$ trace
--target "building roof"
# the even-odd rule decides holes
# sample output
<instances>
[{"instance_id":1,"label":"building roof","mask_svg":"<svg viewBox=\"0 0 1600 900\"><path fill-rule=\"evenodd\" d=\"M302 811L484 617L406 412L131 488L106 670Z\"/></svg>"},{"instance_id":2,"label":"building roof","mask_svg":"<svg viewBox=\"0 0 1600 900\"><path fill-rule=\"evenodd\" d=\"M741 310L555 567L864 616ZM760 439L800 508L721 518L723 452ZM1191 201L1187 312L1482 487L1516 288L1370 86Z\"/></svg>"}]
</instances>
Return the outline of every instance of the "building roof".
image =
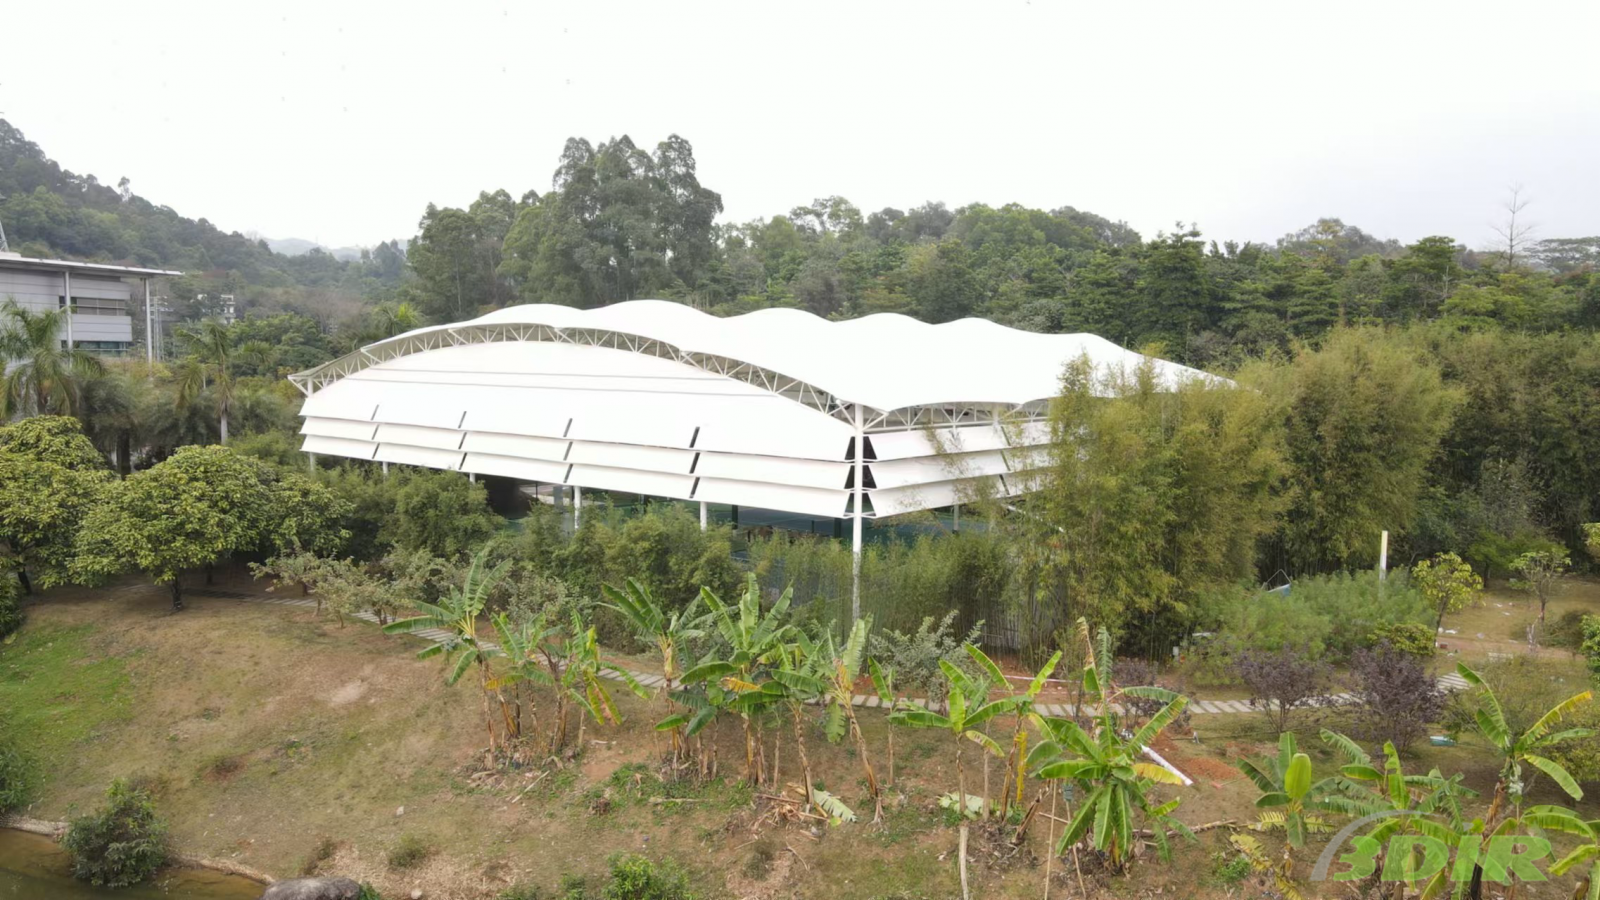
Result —
<instances>
[{"instance_id":1,"label":"building roof","mask_svg":"<svg viewBox=\"0 0 1600 900\"><path fill-rule=\"evenodd\" d=\"M116 277L139 276L147 277L164 276L178 276L185 273L179 271L133 267L65 260L31 258L9 253L0 253L0 268L12 268L45 271L69 272L91 274L101 274Z\"/></svg>"},{"instance_id":2,"label":"building roof","mask_svg":"<svg viewBox=\"0 0 1600 900\"><path fill-rule=\"evenodd\" d=\"M303 449L309 452L645 494L839 517L852 515L859 408L865 517L947 506L975 491L1021 494L1043 463L1050 430L1041 418L1045 401L1057 395L1065 363L1085 356L1101 372L1140 366L1148 359L1093 335L1038 335L972 319L934 326L894 314L833 323L800 310L772 309L721 319L669 301L643 300L590 310L551 305L512 306L463 323L417 329L291 377L306 394ZM1169 362L1149 360L1164 385L1213 376Z\"/></svg>"},{"instance_id":3,"label":"building roof","mask_svg":"<svg viewBox=\"0 0 1600 900\"><path fill-rule=\"evenodd\" d=\"M1003 405L1017 407L1056 396L1065 363L1085 356L1097 370L1132 370L1147 358L1093 334L1037 334L971 318L933 326L895 313L834 322L797 309L771 308L723 319L668 300L636 300L590 310L546 304L507 307L466 322L422 328L363 348L344 360L358 362L431 335L482 332L496 326L534 325L562 331L602 332L658 342L689 358L708 357L737 361L810 386L844 404L858 403L883 412L925 405ZM1161 381L1168 385L1194 377L1212 378L1204 372L1163 360L1151 360ZM319 370L312 370L297 377L307 379ZM338 368L339 360L323 368Z\"/></svg>"}]
</instances>

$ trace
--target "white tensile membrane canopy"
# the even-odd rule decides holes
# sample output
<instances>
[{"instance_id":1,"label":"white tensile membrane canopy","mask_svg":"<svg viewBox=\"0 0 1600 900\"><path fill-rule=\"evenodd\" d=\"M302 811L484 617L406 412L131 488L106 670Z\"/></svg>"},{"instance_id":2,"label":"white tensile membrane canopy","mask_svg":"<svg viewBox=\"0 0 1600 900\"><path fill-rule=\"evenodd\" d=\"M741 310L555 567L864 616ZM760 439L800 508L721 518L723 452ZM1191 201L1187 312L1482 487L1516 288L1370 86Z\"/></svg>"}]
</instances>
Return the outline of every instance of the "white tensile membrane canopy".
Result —
<instances>
[{"instance_id":1,"label":"white tensile membrane canopy","mask_svg":"<svg viewBox=\"0 0 1600 900\"><path fill-rule=\"evenodd\" d=\"M376 343L291 378L306 394L303 450L312 453L501 476L523 480L856 520L870 518L953 505L986 479L989 493L1024 493L1050 434L1041 416L1069 361L1085 357L1098 373L1130 372L1148 359L1097 336L1031 334L973 318L934 326L889 313L836 323L793 309L769 309L729 318L714 317L674 302L642 299L591 310L552 305L512 306L463 323L425 328ZM1213 376L1163 360L1149 360L1163 385Z\"/></svg>"}]
</instances>

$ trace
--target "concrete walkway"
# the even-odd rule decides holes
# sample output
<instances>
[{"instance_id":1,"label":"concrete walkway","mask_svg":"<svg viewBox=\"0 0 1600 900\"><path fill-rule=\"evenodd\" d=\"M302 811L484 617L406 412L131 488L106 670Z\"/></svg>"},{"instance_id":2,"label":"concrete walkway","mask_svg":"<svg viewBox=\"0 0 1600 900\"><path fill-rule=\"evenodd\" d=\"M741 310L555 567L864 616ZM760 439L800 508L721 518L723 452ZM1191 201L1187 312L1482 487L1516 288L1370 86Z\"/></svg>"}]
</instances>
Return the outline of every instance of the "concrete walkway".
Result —
<instances>
[{"instance_id":1,"label":"concrete walkway","mask_svg":"<svg viewBox=\"0 0 1600 900\"><path fill-rule=\"evenodd\" d=\"M249 593L203 588L185 590L186 594L284 606L315 609L318 604L314 598L261 593ZM1191 696L1188 711L1192 714L1242 714L1261 711L1240 700L1200 700ZM1074 717L1074 704L1035 703L1034 710L1045 717ZM1438 679L1439 686L1448 693L1465 689L1470 685L1457 673L1452 670ZM447 639L452 635L441 629L420 629L406 633L436 643ZM629 674L642 685L652 688L659 687L664 681L660 675L629 670ZM883 704L877 695L855 695L852 701L854 706L866 708L881 708ZM1348 693L1338 693L1325 698L1323 705L1341 705L1354 701L1354 696ZM377 625L377 616L369 612L354 613L353 617ZM926 701L913 698L902 698L900 703L926 707ZM498 649L498 645L491 641L481 641L485 649ZM623 680L613 672L603 672L604 676L619 681ZM1096 710L1090 706L1085 712L1092 715ZM1114 711L1121 713L1121 708L1113 704Z\"/></svg>"}]
</instances>

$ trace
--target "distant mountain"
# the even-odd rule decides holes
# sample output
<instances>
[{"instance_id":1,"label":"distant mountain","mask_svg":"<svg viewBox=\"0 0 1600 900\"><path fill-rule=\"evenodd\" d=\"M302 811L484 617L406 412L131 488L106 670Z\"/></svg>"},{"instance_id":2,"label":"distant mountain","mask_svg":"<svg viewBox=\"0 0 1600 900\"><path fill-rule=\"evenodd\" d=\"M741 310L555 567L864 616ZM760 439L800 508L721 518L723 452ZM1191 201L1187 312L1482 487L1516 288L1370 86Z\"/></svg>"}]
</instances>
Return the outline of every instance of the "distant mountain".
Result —
<instances>
[{"instance_id":1,"label":"distant mountain","mask_svg":"<svg viewBox=\"0 0 1600 900\"><path fill-rule=\"evenodd\" d=\"M277 239L265 238L265 242L273 252L287 256L301 256L316 248L330 254L341 261L349 261L359 259L363 250L370 250L370 248L354 247L329 248L316 242L298 238Z\"/></svg>"}]
</instances>

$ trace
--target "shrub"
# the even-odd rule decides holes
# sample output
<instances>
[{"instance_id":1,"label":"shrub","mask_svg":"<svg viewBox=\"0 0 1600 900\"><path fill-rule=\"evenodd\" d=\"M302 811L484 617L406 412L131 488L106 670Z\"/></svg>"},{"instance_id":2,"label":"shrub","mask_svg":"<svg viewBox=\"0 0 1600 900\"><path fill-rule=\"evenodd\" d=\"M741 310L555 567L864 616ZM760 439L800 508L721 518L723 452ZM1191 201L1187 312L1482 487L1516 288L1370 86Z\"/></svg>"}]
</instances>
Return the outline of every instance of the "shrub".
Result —
<instances>
[{"instance_id":1,"label":"shrub","mask_svg":"<svg viewBox=\"0 0 1600 900\"><path fill-rule=\"evenodd\" d=\"M358 894L355 900L385 900L380 892L373 886L369 883L363 881L360 885Z\"/></svg>"},{"instance_id":2,"label":"shrub","mask_svg":"<svg viewBox=\"0 0 1600 900\"><path fill-rule=\"evenodd\" d=\"M1401 753L1426 732L1428 724L1439 719L1445 708L1445 694L1422 661L1414 654L1383 643L1375 649L1357 651L1352 660L1352 669L1357 681L1355 695L1362 731L1373 740L1391 741Z\"/></svg>"},{"instance_id":3,"label":"shrub","mask_svg":"<svg viewBox=\"0 0 1600 900\"><path fill-rule=\"evenodd\" d=\"M486 488L456 471L427 471L410 474L395 495L393 515L380 530L382 538L405 550L425 549L436 556L451 558L472 550L492 538L504 524L504 519L488 508Z\"/></svg>"},{"instance_id":4,"label":"shrub","mask_svg":"<svg viewBox=\"0 0 1600 900\"><path fill-rule=\"evenodd\" d=\"M1435 632L1425 625L1414 623L1390 623L1378 627L1369 633L1368 639L1373 646L1387 645L1397 651L1421 658L1433 657L1437 649Z\"/></svg>"},{"instance_id":5,"label":"shrub","mask_svg":"<svg viewBox=\"0 0 1600 900\"><path fill-rule=\"evenodd\" d=\"M1541 642L1546 646L1561 648L1580 653L1585 638L1584 625L1585 614L1579 610L1569 610L1547 625ZM1518 633L1515 638L1520 639L1524 637L1524 633Z\"/></svg>"},{"instance_id":6,"label":"shrub","mask_svg":"<svg viewBox=\"0 0 1600 900\"><path fill-rule=\"evenodd\" d=\"M543 894L537 886L529 884L519 884L503 891L497 895L496 900L543 900Z\"/></svg>"},{"instance_id":7,"label":"shrub","mask_svg":"<svg viewBox=\"0 0 1600 900\"><path fill-rule=\"evenodd\" d=\"M1591 672L1600 675L1600 617L1590 616L1581 616L1581 628L1582 638L1580 649Z\"/></svg>"},{"instance_id":8,"label":"shrub","mask_svg":"<svg viewBox=\"0 0 1600 900\"><path fill-rule=\"evenodd\" d=\"M872 633L869 638L871 655L887 667L894 670L897 683L915 695L931 698L946 696L946 680L939 664L942 659L963 668L972 664L971 658L962 648L964 643L978 643L981 637L981 621L966 635L958 638L952 629L957 611L951 610L936 624L932 617L925 618L915 631L908 633L890 630Z\"/></svg>"},{"instance_id":9,"label":"shrub","mask_svg":"<svg viewBox=\"0 0 1600 900\"><path fill-rule=\"evenodd\" d=\"M602 893L603 900L694 900L687 875L672 862L655 863L640 855L622 855L610 859L610 879Z\"/></svg>"},{"instance_id":10,"label":"shrub","mask_svg":"<svg viewBox=\"0 0 1600 900\"><path fill-rule=\"evenodd\" d=\"M388 852L387 863L391 869L404 869L411 868L425 861L433 852L432 846L425 840L415 835L408 834L401 837L400 841Z\"/></svg>"},{"instance_id":11,"label":"shrub","mask_svg":"<svg viewBox=\"0 0 1600 900\"><path fill-rule=\"evenodd\" d=\"M106 805L96 812L72 820L61 843L72 857L72 870L75 878L97 886L123 888L148 880L167 861L166 826L156 815L151 798L147 792L119 779L112 783L106 794Z\"/></svg>"},{"instance_id":12,"label":"shrub","mask_svg":"<svg viewBox=\"0 0 1600 900\"><path fill-rule=\"evenodd\" d=\"M31 801L34 791L35 769L30 759L19 749L8 744L0 744L0 815L23 808Z\"/></svg>"},{"instance_id":13,"label":"shrub","mask_svg":"<svg viewBox=\"0 0 1600 900\"><path fill-rule=\"evenodd\" d=\"M1275 652L1259 650L1245 650L1236 656L1235 669L1241 681L1250 692L1250 705L1263 711L1279 733L1289 730L1291 715L1297 710L1319 706L1328 691L1332 670L1330 665L1318 659L1304 647L1286 645Z\"/></svg>"},{"instance_id":14,"label":"shrub","mask_svg":"<svg viewBox=\"0 0 1600 900\"><path fill-rule=\"evenodd\" d=\"M0 572L0 641L20 628L24 618L20 608L21 588L16 578L9 572Z\"/></svg>"},{"instance_id":15,"label":"shrub","mask_svg":"<svg viewBox=\"0 0 1600 900\"><path fill-rule=\"evenodd\" d=\"M1311 656L1345 659L1358 648L1371 645L1371 635L1379 629L1398 624L1428 625L1433 619L1421 594L1413 588L1402 570L1381 581L1375 572L1341 573L1296 579L1287 593L1239 592L1223 596L1217 605L1218 630L1239 642L1240 648L1275 651L1289 645L1302 646Z\"/></svg>"}]
</instances>

